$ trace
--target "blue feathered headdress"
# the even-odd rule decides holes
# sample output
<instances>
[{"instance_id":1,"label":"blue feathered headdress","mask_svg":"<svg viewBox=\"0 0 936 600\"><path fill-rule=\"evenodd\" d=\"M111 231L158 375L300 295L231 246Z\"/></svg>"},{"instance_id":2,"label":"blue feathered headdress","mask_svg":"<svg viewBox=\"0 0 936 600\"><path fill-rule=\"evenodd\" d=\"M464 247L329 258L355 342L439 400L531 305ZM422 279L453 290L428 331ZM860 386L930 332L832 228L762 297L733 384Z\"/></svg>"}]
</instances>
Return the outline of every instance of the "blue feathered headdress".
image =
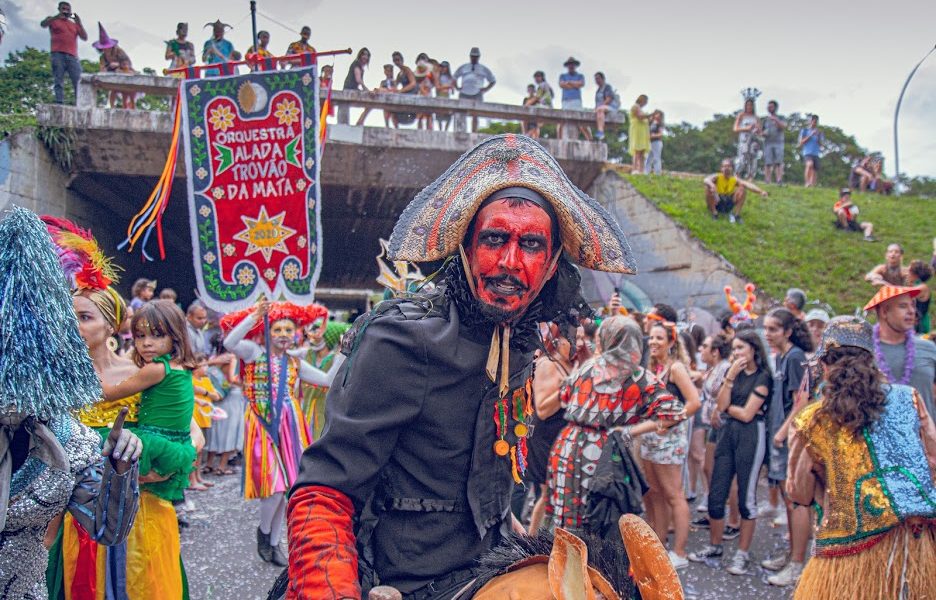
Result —
<instances>
[{"instance_id":1,"label":"blue feathered headdress","mask_svg":"<svg viewBox=\"0 0 936 600\"><path fill-rule=\"evenodd\" d=\"M34 213L15 206L0 223L0 412L14 411L47 419L70 409L82 407L100 398L101 388L86 346L79 334L77 321L64 275L46 227Z\"/></svg>"}]
</instances>

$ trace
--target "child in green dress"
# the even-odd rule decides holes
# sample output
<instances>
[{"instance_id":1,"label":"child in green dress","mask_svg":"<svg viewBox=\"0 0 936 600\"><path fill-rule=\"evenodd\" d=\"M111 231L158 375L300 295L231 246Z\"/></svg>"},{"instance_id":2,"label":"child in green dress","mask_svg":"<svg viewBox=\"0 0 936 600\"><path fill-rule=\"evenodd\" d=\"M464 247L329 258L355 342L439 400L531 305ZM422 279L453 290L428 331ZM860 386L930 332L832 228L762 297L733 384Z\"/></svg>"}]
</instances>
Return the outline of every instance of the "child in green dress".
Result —
<instances>
[{"instance_id":1,"label":"child in green dress","mask_svg":"<svg viewBox=\"0 0 936 600\"><path fill-rule=\"evenodd\" d=\"M131 323L134 345L133 359L140 370L126 380L114 386L103 385L105 399L121 398L142 392L137 426L134 432L143 440L144 448L140 461L142 489L168 501L181 500L196 456L196 450L192 443L191 426L194 403L192 370L196 365L189 342L183 312L172 302L164 299L146 303L134 313Z\"/></svg>"}]
</instances>

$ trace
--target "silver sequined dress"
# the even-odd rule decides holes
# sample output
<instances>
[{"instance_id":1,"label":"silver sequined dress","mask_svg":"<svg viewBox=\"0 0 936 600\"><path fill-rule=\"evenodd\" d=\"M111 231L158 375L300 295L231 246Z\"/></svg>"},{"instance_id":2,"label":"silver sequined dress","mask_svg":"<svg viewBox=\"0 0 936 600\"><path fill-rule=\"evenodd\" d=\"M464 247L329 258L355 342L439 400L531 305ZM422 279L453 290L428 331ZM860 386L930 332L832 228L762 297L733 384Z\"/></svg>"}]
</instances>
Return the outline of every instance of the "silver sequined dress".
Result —
<instances>
[{"instance_id":1,"label":"silver sequined dress","mask_svg":"<svg viewBox=\"0 0 936 600\"><path fill-rule=\"evenodd\" d=\"M100 545L116 545L125 540L133 522L138 504L137 469L135 465L123 475L117 475L109 461L100 455L100 436L68 415L52 418L48 426L61 448L48 453L34 443L25 462L12 476L9 502L4 530L0 533L0 599L45 599L47 595L45 576L48 554L43 542L48 524L66 508ZM50 455L62 456L62 449L68 464L55 466L44 462Z\"/></svg>"}]
</instances>

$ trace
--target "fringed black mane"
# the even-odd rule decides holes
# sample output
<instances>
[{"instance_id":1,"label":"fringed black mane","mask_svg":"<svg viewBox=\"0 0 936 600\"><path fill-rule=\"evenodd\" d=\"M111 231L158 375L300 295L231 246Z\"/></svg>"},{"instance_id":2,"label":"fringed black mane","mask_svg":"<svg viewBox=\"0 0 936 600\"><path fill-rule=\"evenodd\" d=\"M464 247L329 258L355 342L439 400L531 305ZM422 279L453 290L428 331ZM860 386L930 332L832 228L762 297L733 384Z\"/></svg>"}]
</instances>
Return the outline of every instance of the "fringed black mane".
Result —
<instances>
[{"instance_id":1,"label":"fringed black mane","mask_svg":"<svg viewBox=\"0 0 936 600\"><path fill-rule=\"evenodd\" d=\"M543 529L531 536L512 534L499 545L479 559L480 573L469 589L458 598L470 599L483 587L496 577L504 574L510 566L528 558L540 555L549 555L553 546L553 534ZM588 564L601 574L623 599L640 599L639 593L629 575L629 562L622 542L608 540L575 532L585 543L588 550Z\"/></svg>"}]
</instances>

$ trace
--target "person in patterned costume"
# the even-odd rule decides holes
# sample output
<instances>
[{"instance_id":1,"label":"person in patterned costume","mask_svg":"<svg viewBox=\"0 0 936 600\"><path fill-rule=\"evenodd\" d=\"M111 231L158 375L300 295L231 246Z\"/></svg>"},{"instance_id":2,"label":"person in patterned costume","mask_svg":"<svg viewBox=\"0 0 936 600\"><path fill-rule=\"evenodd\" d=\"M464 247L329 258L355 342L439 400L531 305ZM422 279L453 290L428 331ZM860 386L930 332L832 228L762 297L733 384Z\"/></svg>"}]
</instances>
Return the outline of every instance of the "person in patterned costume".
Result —
<instances>
[{"instance_id":1,"label":"person in patterned costume","mask_svg":"<svg viewBox=\"0 0 936 600\"><path fill-rule=\"evenodd\" d=\"M910 386L889 383L875 364L872 326L857 316L839 316L829 321L814 359L821 367L824 381L819 398L796 414L789 434L790 454L786 483L788 495L795 504L815 506L818 516L814 556L806 564L794 594L796 600L828 600L842 598L931 598L936 570L936 428L919 393Z\"/></svg>"},{"instance_id":2,"label":"person in patterned costume","mask_svg":"<svg viewBox=\"0 0 936 600\"><path fill-rule=\"evenodd\" d=\"M555 441L550 455L549 502L547 509L554 526L572 530L583 530L590 486L609 436L615 436L619 448L628 449L634 437L647 432L661 430L679 420L682 409L674 397L641 366L643 334L638 324L628 317L615 316L602 322L598 332L597 355L582 365L572 376L569 384L562 391L562 403L568 423ZM604 529L604 525L591 523L588 530ZM668 416L667 422L655 418L660 414ZM621 460L633 461L625 451Z\"/></svg>"},{"instance_id":3,"label":"person in patterned costume","mask_svg":"<svg viewBox=\"0 0 936 600\"><path fill-rule=\"evenodd\" d=\"M119 545L128 535L138 507L138 461L142 447L140 440L122 425L127 415L126 406L118 412L102 448L99 435L73 417L72 412L90 405L101 396L101 387L79 330L65 278L46 227L32 212L15 207L0 224L0 354L0 598L47 598L45 575L48 559L45 541L50 524L65 510L89 533L93 541L108 546Z\"/></svg>"},{"instance_id":4,"label":"person in patterned costume","mask_svg":"<svg viewBox=\"0 0 936 600\"><path fill-rule=\"evenodd\" d=\"M301 453L311 441L311 431L300 407L299 382L328 386L336 370L329 376L288 352L295 342L297 331L319 318L327 318L327 310L317 305L303 307L287 302L273 303L262 301L253 308L227 315L221 320L221 327L226 333L223 345L243 362L242 375L244 393L248 403L245 419L244 458L244 499L261 499L261 518L257 533L258 553L263 561L286 567L286 559L279 547L286 510L285 493L296 479ZM261 345L247 338L262 338L268 321L270 327L266 345ZM343 357L335 360L336 366L341 364Z\"/></svg>"},{"instance_id":5,"label":"person in patterned costume","mask_svg":"<svg viewBox=\"0 0 936 600\"><path fill-rule=\"evenodd\" d=\"M292 599L361 598L374 586L393 586L408 600L448 599L478 576L478 558L503 542L511 530L519 528L510 515L510 494L525 472L534 349L541 346L537 323L550 321L569 325L592 313L581 297L579 267L632 274L636 267L627 240L611 215L571 183L554 158L532 139L514 134L489 137L462 157L411 202L396 224L388 246L388 260L421 262L444 260L444 279L433 292L415 291L383 302L356 321L341 343L346 359L328 393L324 434L303 453L300 474L290 494L288 517L290 546L287 597Z\"/></svg>"}]
</instances>

